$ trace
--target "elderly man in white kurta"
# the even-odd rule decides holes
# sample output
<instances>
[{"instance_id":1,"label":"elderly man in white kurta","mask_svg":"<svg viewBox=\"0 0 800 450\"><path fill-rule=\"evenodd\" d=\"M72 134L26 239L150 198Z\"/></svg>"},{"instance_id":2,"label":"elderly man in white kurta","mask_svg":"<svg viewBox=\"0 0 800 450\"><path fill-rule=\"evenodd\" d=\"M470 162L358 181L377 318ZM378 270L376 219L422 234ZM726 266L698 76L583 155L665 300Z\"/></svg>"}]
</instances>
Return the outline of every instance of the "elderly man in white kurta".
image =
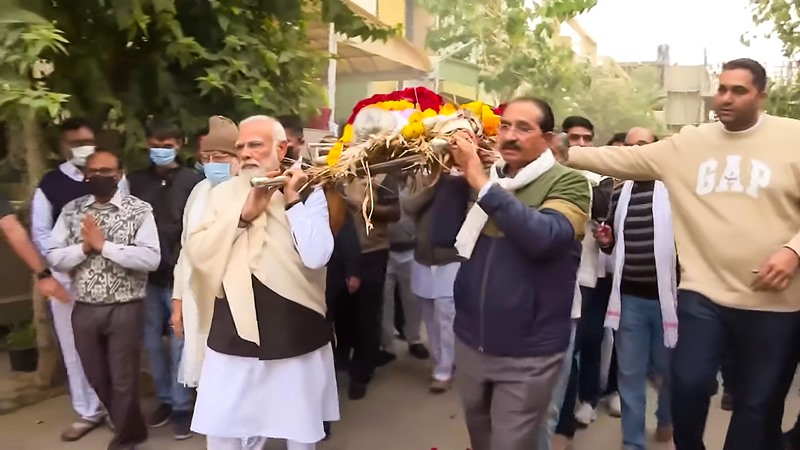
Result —
<instances>
[{"instance_id":1,"label":"elderly man in white kurta","mask_svg":"<svg viewBox=\"0 0 800 450\"><path fill-rule=\"evenodd\" d=\"M266 116L255 116L242 121L236 145L241 165L240 175L214 188L202 223L191 233L187 242L187 254L192 264L191 287L197 296L200 325L210 320L210 329L191 430L207 435L208 450L260 450L269 438L287 439L288 450L311 450L324 436L323 421L339 420L338 401L331 344L332 328L325 318L325 267L333 250L333 241L326 198L322 190L314 190L304 199L297 191L308 179L298 168L285 172L286 181L282 188L250 188L249 180L255 176L277 176L287 145L285 132L278 122Z\"/></svg>"},{"instance_id":2,"label":"elderly man in white kurta","mask_svg":"<svg viewBox=\"0 0 800 450\"><path fill-rule=\"evenodd\" d=\"M234 146L238 135L238 128L234 122L222 116L209 117L208 133L200 143L200 158L205 179L196 185L188 197L183 216L183 229L181 239L181 250L174 272L171 325L176 336L183 336L184 342L178 373L178 381L188 387L197 387L200 375L209 328L199 329L196 299L189 285L191 272L191 268L185 248L188 235L202 222L210 196L210 192L212 188L238 174L239 167Z\"/></svg>"}]
</instances>

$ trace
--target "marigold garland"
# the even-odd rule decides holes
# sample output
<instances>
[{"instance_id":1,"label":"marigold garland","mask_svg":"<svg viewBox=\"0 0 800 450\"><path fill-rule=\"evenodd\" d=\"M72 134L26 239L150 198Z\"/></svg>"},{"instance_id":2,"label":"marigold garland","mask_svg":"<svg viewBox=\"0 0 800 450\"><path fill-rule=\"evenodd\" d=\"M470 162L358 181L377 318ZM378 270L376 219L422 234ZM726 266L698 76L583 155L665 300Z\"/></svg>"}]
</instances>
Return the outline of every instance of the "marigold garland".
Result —
<instances>
[{"instance_id":1,"label":"marigold garland","mask_svg":"<svg viewBox=\"0 0 800 450\"><path fill-rule=\"evenodd\" d=\"M500 123L500 116L505 108L505 104L501 104L496 109L479 101L470 102L458 107L451 103L445 103L441 96L424 87L412 87L386 94L376 94L357 103L354 107L343 130L342 136L331 148L326 158L327 166L335 166L345 148L349 145L352 139L352 124L357 114L364 108L378 108L388 111L411 111L399 133L406 142L416 141L425 137L432 124L436 123L436 117L449 117L461 110L471 111L472 115L480 119L484 136L491 139L497 135Z\"/></svg>"}]
</instances>

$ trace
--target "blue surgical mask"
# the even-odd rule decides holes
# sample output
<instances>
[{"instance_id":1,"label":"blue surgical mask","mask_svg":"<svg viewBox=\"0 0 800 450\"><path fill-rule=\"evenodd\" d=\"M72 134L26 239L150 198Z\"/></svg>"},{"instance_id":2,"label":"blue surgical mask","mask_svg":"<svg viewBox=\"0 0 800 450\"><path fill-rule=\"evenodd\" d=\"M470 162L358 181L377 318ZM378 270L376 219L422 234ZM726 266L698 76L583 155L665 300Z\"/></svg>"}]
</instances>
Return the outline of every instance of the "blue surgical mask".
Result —
<instances>
[{"instance_id":1,"label":"blue surgical mask","mask_svg":"<svg viewBox=\"0 0 800 450\"><path fill-rule=\"evenodd\" d=\"M198 162L195 163L194 167L198 172L202 172L204 171L204 167L202 163L198 161Z\"/></svg>"},{"instance_id":2,"label":"blue surgical mask","mask_svg":"<svg viewBox=\"0 0 800 450\"><path fill-rule=\"evenodd\" d=\"M163 148L153 147L155 148L150 148L149 152L150 160L157 166L165 166L171 164L175 159L175 149L171 148Z\"/></svg>"},{"instance_id":3,"label":"blue surgical mask","mask_svg":"<svg viewBox=\"0 0 800 450\"><path fill-rule=\"evenodd\" d=\"M203 165L204 174L213 187L231 178L231 172L230 174L231 165L230 163L212 162Z\"/></svg>"}]
</instances>

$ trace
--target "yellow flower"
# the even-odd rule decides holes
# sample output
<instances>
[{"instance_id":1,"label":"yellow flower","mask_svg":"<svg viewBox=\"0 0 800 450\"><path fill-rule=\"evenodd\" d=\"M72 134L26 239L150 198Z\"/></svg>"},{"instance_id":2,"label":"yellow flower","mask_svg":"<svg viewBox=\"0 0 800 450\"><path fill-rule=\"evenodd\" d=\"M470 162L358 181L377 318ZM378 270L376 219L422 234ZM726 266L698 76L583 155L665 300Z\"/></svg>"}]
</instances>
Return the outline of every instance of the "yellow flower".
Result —
<instances>
[{"instance_id":1,"label":"yellow flower","mask_svg":"<svg viewBox=\"0 0 800 450\"><path fill-rule=\"evenodd\" d=\"M343 129L342 136L340 140L341 141L346 143L350 143L352 139L353 133L352 125L350 124L346 124Z\"/></svg>"},{"instance_id":2,"label":"yellow flower","mask_svg":"<svg viewBox=\"0 0 800 450\"><path fill-rule=\"evenodd\" d=\"M456 112L456 108L452 103L448 103L446 104L440 108L439 113L440 115L447 116L452 114Z\"/></svg>"},{"instance_id":3,"label":"yellow flower","mask_svg":"<svg viewBox=\"0 0 800 450\"><path fill-rule=\"evenodd\" d=\"M401 132L403 137L407 140L411 140L420 137L424 133L425 129L421 122L417 121L415 122L411 122L402 128Z\"/></svg>"},{"instance_id":4,"label":"yellow flower","mask_svg":"<svg viewBox=\"0 0 800 450\"><path fill-rule=\"evenodd\" d=\"M421 122L423 118L423 113L417 110L412 113L408 118L408 123Z\"/></svg>"},{"instance_id":5,"label":"yellow flower","mask_svg":"<svg viewBox=\"0 0 800 450\"><path fill-rule=\"evenodd\" d=\"M461 106L462 109L468 110L477 116L480 117L483 105L483 103L479 101L474 101Z\"/></svg>"},{"instance_id":6,"label":"yellow flower","mask_svg":"<svg viewBox=\"0 0 800 450\"><path fill-rule=\"evenodd\" d=\"M341 139L332 146L328 153L326 157L326 163L328 166L332 166L336 164L338 160L341 155L343 148L343 143Z\"/></svg>"},{"instance_id":7,"label":"yellow flower","mask_svg":"<svg viewBox=\"0 0 800 450\"><path fill-rule=\"evenodd\" d=\"M494 115L494 112L491 107L485 104L483 104L481 110L481 117L486 117Z\"/></svg>"}]
</instances>

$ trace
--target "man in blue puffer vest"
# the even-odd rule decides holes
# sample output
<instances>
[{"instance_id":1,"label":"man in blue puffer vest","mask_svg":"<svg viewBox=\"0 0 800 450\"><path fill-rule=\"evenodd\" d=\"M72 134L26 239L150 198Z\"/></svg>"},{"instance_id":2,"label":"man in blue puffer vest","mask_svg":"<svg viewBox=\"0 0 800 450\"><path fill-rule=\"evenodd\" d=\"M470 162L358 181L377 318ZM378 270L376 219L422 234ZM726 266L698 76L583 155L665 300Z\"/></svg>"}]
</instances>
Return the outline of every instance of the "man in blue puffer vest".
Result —
<instances>
[{"instance_id":1,"label":"man in blue puffer vest","mask_svg":"<svg viewBox=\"0 0 800 450\"><path fill-rule=\"evenodd\" d=\"M559 164L548 147L552 137L554 118L550 106L539 98L520 98L509 103L502 115L497 146L502 160L495 163L487 174L480 158L474 137L462 131L451 137L451 153L463 176L446 176L439 183L434 203L439 219L434 234L441 245L452 244L456 229L455 247L464 259L454 284L457 384L463 403L472 450L537 450L538 430L547 413L549 401L560 372L571 331L570 315L585 226L589 212L590 194L588 183L582 175ZM476 194L476 201L465 216L466 202ZM446 223L459 215L464 224Z\"/></svg>"}]
</instances>

